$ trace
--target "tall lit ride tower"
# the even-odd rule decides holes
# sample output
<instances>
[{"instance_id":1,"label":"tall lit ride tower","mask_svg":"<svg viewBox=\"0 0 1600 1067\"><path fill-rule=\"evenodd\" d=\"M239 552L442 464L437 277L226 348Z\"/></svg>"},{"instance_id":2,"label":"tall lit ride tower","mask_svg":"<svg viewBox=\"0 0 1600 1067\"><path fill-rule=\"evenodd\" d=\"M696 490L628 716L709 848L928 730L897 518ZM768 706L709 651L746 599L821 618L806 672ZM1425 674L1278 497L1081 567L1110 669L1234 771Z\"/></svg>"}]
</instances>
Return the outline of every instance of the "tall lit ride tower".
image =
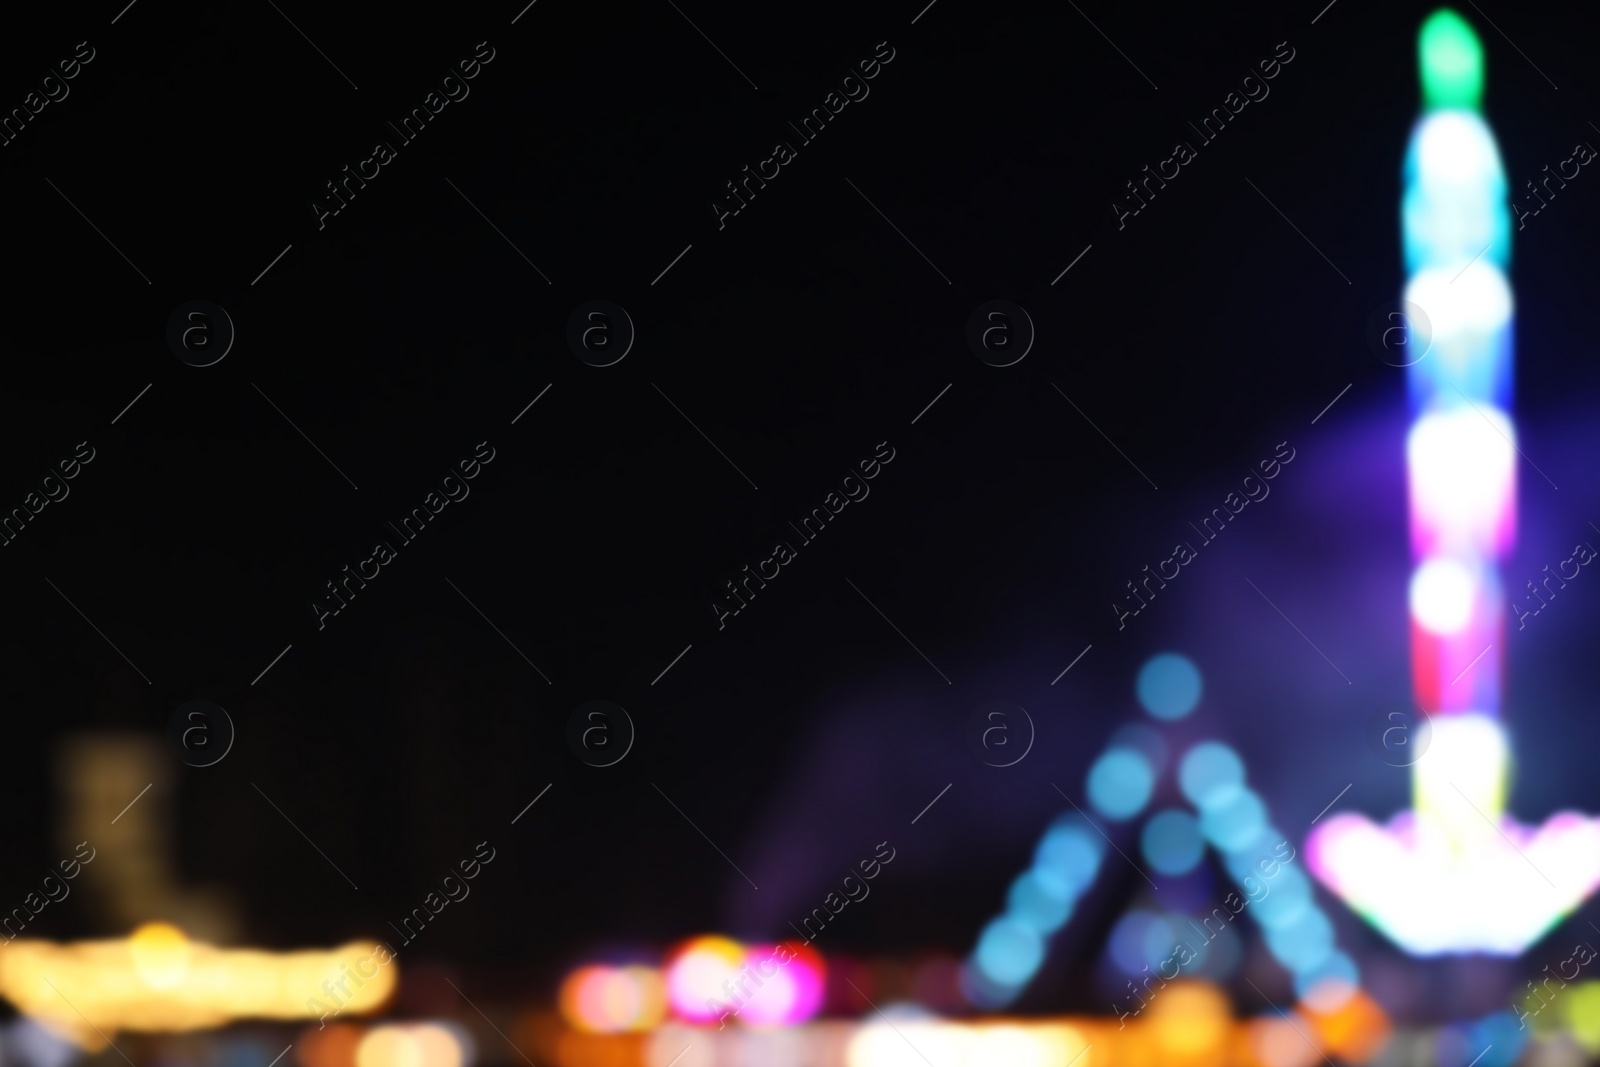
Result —
<instances>
[{"instance_id":1,"label":"tall lit ride tower","mask_svg":"<svg viewBox=\"0 0 1600 1067\"><path fill-rule=\"evenodd\" d=\"M1542 827L1525 827L1503 814L1511 756L1500 720L1506 658L1506 597L1499 570L1515 539L1518 449L1512 416L1513 301L1508 280L1511 234L1507 184L1495 140L1480 111L1484 82L1483 48L1472 28L1452 10L1440 9L1424 23L1418 39L1424 112L1414 128L1405 161L1402 219L1407 309L1397 328L1413 331L1407 351L1423 353L1406 368L1413 421L1406 442L1410 543L1415 564L1408 587L1414 700L1431 718L1432 742L1413 766L1413 807L1380 828L1358 815L1340 815L1312 834L1310 861L1319 878L1404 949L1419 955L1459 952L1519 953L1600 886L1600 823L1574 813L1559 813Z\"/></svg>"}]
</instances>

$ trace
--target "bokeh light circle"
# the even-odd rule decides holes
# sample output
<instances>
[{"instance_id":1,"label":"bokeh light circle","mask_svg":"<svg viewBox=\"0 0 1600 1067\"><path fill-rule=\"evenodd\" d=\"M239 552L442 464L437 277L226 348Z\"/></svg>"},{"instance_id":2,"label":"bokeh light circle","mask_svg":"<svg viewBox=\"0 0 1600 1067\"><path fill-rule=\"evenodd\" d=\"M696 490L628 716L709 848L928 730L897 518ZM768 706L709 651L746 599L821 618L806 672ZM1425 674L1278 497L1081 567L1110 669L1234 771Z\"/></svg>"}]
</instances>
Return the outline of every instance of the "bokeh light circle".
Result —
<instances>
[{"instance_id":1,"label":"bokeh light circle","mask_svg":"<svg viewBox=\"0 0 1600 1067\"><path fill-rule=\"evenodd\" d=\"M1071 912L1073 895L1061 891L1061 883L1030 869L1013 881L1007 896L1007 913L1042 936L1048 936L1064 924Z\"/></svg>"},{"instance_id":2,"label":"bokeh light circle","mask_svg":"<svg viewBox=\"0 0 1600 1067\"><path fill-rule=\"evenodd\" d=\"M748 972L761 982L751 993L740 1009L737 1018L746 1025L759 1028L798 1024L812 1018L822 1006L825 972L821 956L813 949L799 942L790 941L783 944L751 946L744 959Z\"/></svg>"},{"instance_id":3,"label":"bokeh light circle","mask_svg":"<svg viewBox=\"0 0 1600 1067\"><path fill-rule=\"evenodd\" d=\"M1139 813L1149 801L1154 784L1154 771L1146 757L1133 749L1117 747L1104 752L1090 768L1085 788L1091 805L1106 818L1119 821L1130 818Z\"/></svg>"},{"instance_id":4,"label":"bokeh light circle","mask_svg":"<svg viewBox=\"0 0 1600 1067\"><path fill-rule=\"evenodd\" d=\"M1186 798L1202 809L1208 806L1215 794L1230 787L1241 786L1244 780L1244 767L1240 758L1232 748L1220 742L1208 741L1196 745L1184 755L1179 768L1179 785Z\"/></svg>"},{"instance_id":5,"label":"bokeh light circle","mask_svg":"<svg viewBox=\"0 0 1600 1067\"><path fill-rule=\"evenodd\" d=\"M1103 858L1105 840L1096 835L1085 819L1075 813L1069 813L1053 823L1036 849L1033 868L1041 878L1051 880L1062 892L1081 893L1093 879Z\"/></svg>"},{"instance_id":6,"label":"bokeh light circle","mask_svg":"<svg viewBox=\"0 0 1600 1067\"><path fill-rule=\"evenodd\" d=\"M1253 791L1243 787L1235 787L1229 790L1214 792L1200 819L1200 828L1207 840L1225 852L1239 852L1261 839L1266 826L1266 812L1264 804Z\"/></svg>"},{"instance_id":7,"label":"bokeh light circle","mask_svg":"<svg viewBox=\"0 0 1600 1067\"><path fill-rule=\"evenodd\" d=\"M592 1033L616 1033L651 1029L663 1020L666 1007L665 981L655 968L638 965L617 968L591 964L571 972L560 986L558 1001L562 1014L574 1029Z\"/></svg>"},{"instance_id":8,"label":"bokeh light circle","mask_svg":"<svg viewBox=\"0 0 1600 1067\"><path fill-rule=\"evenodd\" d=\"M1194 663L1186 657L1175 653L1162 653L1151 658L1141 667L1136 680L1136 694L1141 705L1152 716L1167 721L1177 720L1190 714L1199 702L1202 690L1201 674Z\"/></svg>"},{"instance_id":9,"label":"bokeh light circle","mask_svg":"<svg viewBox=\"0 0 1600 1067\"><path fill-rule=\"evenodd\" d=\"M728 996L723 983L732 983L744 961L744 950L737 942L722 936L701 936L687 941L674 952L666 969L667 997L672 1010L681 1018L693 1022L710 1022L719 1018L725 1008L718 1008L715 1004L726 1004Z\"/></svg>"},{"instance_id":10,"label":"bokeh light circle","mask_svg":"<svg viewBox=\"0 0 1600 1067\"><path fill-rule=\"evenodd\" d=\"M980 936L974 958L978 969L987 977L1001 985L1020 986L1033 976L1043 959L1043 943L1038 934L1024 924L1008 916L1004 916L989 923Z\"/></svg>"},{"instance_id":11,"label":"bokeh light circle","mask_svg":"<svg viewBox=\"0 0 1600 1067\"><path fill-rule=\"evenodd\" d=\"M355 1049L355 1067L467 1067L466 1053L456 1033L446 1026L434 1023L414 1024L381 1024L366 1032Z\"/></svg>"},{"instance_id":12,"label":"bokeh light circle","mask_svg":"<svg viewBox=\"0 0 1600 1067\"><path fill-rule=\"evenodd\" d=\"M1432 558L1416 569L1409 587L1409 603L1412 616L1425 630L1438 635L1450 635L1460 632L1470 621L1477 594L1478 583L1472 571L1458 561L1446 558Z\"/></svg>"},{"instance_id":13,"label":"bokeh light circle","mask_svg":"<svg viewBox=\"0 0 1600 1067\"><path fill-rule=\"evenodd\" d=\"M1135 909L1127 912L1114 926L1108 944L1108 951L1113 963L1126 974L1139 974L1146 965L1145 946L1151 930L1160 920L1155 914L1141 909Z\"/></svg>"},{"instance_id":14,"label":"bokeh light circle","mask_svg":"<svg viewBox=\"0 0 1600 1067\"><path fill-rule=\"evenodd\" d=\"M1176 809L1166 809L1155 814L1146 822L1141 833L1141 850L1148 863L1159 873L1177 876L1188 873L1198 864L1203 854L1204 845L1198 821L1189 813Z\"/></svg>"}]
</instances>

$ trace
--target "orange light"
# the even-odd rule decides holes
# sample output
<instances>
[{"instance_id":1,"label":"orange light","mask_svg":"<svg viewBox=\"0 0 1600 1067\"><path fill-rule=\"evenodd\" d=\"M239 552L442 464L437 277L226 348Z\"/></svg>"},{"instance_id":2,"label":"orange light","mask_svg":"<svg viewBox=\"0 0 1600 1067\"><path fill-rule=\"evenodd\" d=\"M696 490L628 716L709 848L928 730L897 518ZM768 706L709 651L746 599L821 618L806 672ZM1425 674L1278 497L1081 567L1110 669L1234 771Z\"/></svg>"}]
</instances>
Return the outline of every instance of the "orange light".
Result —
<instances>
[{"instance_id":1,"label":"orange light","mask_svg":"<svg viewBox=\"0 0 1600 1067\"><path fill-rule=\"evenodd\" d=\"M1378 1053L1391 1036L1392 1027L1386 1013L1370 996L1357 988L1347 986L1333 999L1339 1005L1326 1012L1313 1007L1313 1002L1328 1003L1330 998L1317 996L1318 990L1314 989L1299 1009L1310 1018L1316 1036L1331 1054L1354 1063L1365 1063Z\"/></svg>"},{"instance_id":2,"label":"orange light","mask_svg":"<svg viewBox=\"0 0 1600 1067\"><path fill-rule=\"evenodd\" d=\"M619 968L592 965L576 969L563 981L559 996L562 1013L569 1024L579 1030L592 1033L612 1033L650 1029L659 1024L665 1014L666 1002L665 982L654 968L636 965Z\"/></svg>"},{"instance_id":3,"label":"orange light","mask_svg":"<svg viewBox=\"0 0 1600 1067\"><path fill-rule=\"evenodd\" d=\"M1186 1060L1218 1056L1232 1027L1228 1000L1216 986L1204 982L1185 980L1172 983L1161 991L1151 1002L1147 1022L1155 1042L1167 1057Z\"/></svg>"},{"instance_id":4,"label":"orange light","mask_svg":"<svg viewBox=\"0 0 1600 1067\"><path fill-rule=\"evenodd\" d=\"M590 1034L568 1031L558 1039L555 1061L558 1067L645 1067L645 1039L640 1035L610 1035ZM687 1060L675 1067L683 1067Z\"/></svg>"},{"instance_id":5,"label":"orange light","mask_svg":"<svg viewBox=\"0 0 1600 1067\"><path fill-rule=\"evenodd\" d=\"M321 1028L309 1026L301 1035L294 1046L295 1058L301 1067L355 1067L355 1055L362 1036L362 1029L355 1025L334 1023Z\"/></svg>"}]
</instances>

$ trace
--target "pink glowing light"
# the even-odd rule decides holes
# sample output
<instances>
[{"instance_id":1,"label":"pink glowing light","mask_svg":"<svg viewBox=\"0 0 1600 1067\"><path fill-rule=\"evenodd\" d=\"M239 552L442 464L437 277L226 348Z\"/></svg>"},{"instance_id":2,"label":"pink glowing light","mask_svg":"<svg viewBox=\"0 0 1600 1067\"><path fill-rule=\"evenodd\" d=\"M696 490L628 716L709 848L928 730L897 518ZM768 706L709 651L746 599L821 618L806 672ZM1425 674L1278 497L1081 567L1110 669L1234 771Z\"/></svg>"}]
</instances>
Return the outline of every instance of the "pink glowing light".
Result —
<instances>
[{"instance_id":1,"label":"pink glowing light","mask_svg":"<svg viewBox=\"0 0 1600 1067\"><path fill-rule=\"evenodd\" d=\"M728 1010L726 1005L736 988L735 983L745 959L745 949L738 943L722 936L702 936L687 941L674 952L666 969L668 1003L677 1017L692 1022L714 1022Z\"/></svg>"},{"instance_id":2,"label":"pink glowing light","mask_svg":"<svg viewBox=\"0 0 1600 1067\"><path fill-rule=\"evenodd\" d=\"M821 1007L825 982L824 963L815 950L801 943L791 941L783 945L752 946L745 955L746 972L762 981L739 1010L738 1018L747 1025L761 1027L799 1024L813 1017Z\"/></svg>"}]
</instances>

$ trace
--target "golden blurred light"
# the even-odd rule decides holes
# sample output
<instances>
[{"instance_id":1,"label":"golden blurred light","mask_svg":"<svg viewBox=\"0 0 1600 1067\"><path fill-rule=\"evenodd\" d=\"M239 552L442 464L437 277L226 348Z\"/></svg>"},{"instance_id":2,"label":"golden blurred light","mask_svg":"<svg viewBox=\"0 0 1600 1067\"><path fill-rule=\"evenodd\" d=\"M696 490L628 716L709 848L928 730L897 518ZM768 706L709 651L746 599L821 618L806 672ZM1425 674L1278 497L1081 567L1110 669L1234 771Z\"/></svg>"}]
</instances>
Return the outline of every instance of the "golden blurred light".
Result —
<instances>
[{"instance_id":1,"label":"golden blurred light","mask_svg":"<svg viewBox=\"0 0 1600 1067\"><path fill-rule=\"evenodd\" d=\"M152 922L139 926L129 938L129 950L136 972L146 984L155 989L168 990L181 984L189 968L189 942L181 930L166 922Z\"/></svg>"},{"instance_id":2,"label":"golden blurred light","mask_svg":"<svg viewBox=\"0 0 1600 1067\"><path fill-rule=\"evenodd\" d=\"M421 1047L407 1030L396 1026L380 1026L368 1031L361 1039L355 1051L355 1067L423 1067Z\"/></svg>"},{"instance_id":3,"label":"golden blurred light","mask_svg":"<svg viewBox=\"0 0 1600 1067\"><path fill-rule=\"evenodd\" d=\"M465 1051L458 1037L447 1027L431 1023L416 1024L386 1024L375 1026L362 1037L355 1050L355 1067L465 1067Z\"/></svg>"},{"instance_id":4,"label":"golden blurred light","mask_svg":"<svg viewBox=\"0 0 1600 1067\"><path fill-rule=\"evenodd\" d=\"M1092 1043L1084 1032L1073 1026L1060 1023L1038 1023L1031 1029L1048 1053L1048 1063L1055 1065L1072 1063L1076 1067L1096 1067L1094 1053L1086 1050Z\"/></svg>"},{"instance_id":5,"label":"golden blurred light","mask_svg":"<svg viewBox=\"0 0 1600 1067\"><path fill-rule=\"evenodd\" d=\"M571 1026L581 1031L597 1033L651 1030L663 1019L666 1009L666 983L655 968L638 965L616 968L599 965L579 967L563 980L558 999L563 1015Z\"/></svg>"},{"instance_id":6,"label":"golden blurred light","mask_svg":"<svg viewBox=\"0 0 1600 1067\"><path fill-rule=\"evenodd\" d=\"M29 940L11 941L0 955L0 993L21 1011L90 1052L103 1048L118 1029L142 1031L187 1031L219 1027L241 1018L298 1019L371 1011L384 1003L395 989L398 968L389 952L365 941L325 951L273 952L225 949L189 939L167 924L150 924L127 939L62 944Z\"/></svg>"},{"instance_id":7,"label":"golden blurred light","mask_svg":"<svg viewBox=\"0 0 1600 1067\"><path fill-rule=\"evenodd\" d=\"M1232 1028L1231 1015L1227 998L1215 985L1199 981L1186 980L1172 983L1152 1000L1146 1025L1151 1028L1156 1045L1166 1054L1164 1058L1190 1060L1215 1054L1222 1048Z\"/></svg>"}]
</instances>

